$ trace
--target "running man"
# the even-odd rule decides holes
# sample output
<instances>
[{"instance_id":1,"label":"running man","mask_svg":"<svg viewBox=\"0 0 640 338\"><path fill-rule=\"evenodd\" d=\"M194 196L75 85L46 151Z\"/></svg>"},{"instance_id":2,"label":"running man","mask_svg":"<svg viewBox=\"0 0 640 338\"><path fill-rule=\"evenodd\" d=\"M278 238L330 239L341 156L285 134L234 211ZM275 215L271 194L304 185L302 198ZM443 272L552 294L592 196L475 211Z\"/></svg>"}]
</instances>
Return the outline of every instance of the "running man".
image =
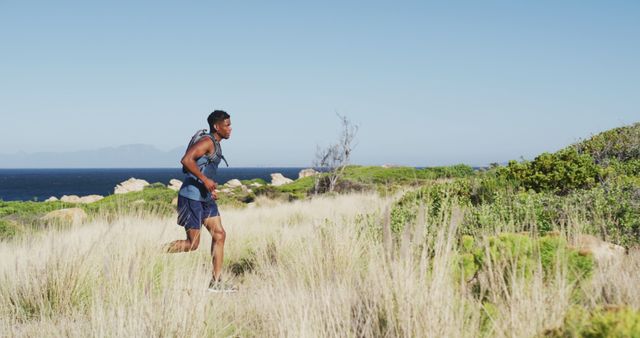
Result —
<instances>
[{"instance_id":1,"label":"running man","mask_svg":"<svg viewBox=\"0 0 640 338\"><path fill-rule=\"evenodd\" d=\"M211 252L213 269L208 291L217 292L237 292L237 287L222 281L221 275L224 253L225 233L216 201L218 197L216 190L217 184L214 180L219 164L224 158L220 144L223 139L229 139L232 130L231 126L230 115L223 110L216 110L208 116L209 132L203 136L188 148L181 161L185 174L184 182L178 194L178 224L186 229L186 240L177 240L169 244L167 251L171 253L192 251L198 248L200 240L200 231L202 224L212 236Z\"/></svg>"}]
</instances>

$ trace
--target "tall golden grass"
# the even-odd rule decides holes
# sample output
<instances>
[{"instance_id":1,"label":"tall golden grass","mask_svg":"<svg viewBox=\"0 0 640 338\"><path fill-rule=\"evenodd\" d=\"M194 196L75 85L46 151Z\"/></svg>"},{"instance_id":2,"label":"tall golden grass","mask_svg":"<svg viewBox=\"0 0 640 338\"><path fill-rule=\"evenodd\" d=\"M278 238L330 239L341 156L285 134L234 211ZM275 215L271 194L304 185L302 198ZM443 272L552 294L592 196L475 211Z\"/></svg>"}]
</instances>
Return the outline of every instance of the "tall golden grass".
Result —
<instances>
[{"instance_id":1,"label":"tall golden grass","mask_svg":"<svg viewBox=\"0 0 640 338\"><path fill-rule=\"evenodd\" d=\"M420 216L416 225L406 227L399 238L392 237L385 214L392 201L374 194L355 194L343 196L327 196L291 203L262 201L252 208L222 211L227 236L224 276L240 286L240 292L233 294L212 294L205 292L211 271L208 249L210 237L203 236L199 251L169 255L162 252L162 244L185 236L173 218L159 218L152 215L123 215L113 220L97 220L71 229L46 231L11 242L0 243L0 336L93 336L268 337L275 336L298 337L474 337L483 335L501 337L531 337L562 324L566 312L577 301L571 298L572 287L561 270L550 280L535 272L532 278L517 276L496 276L488 295L492 304L491 308L474 296L467 283L455 278L454 268L458 245L455 234L461 211L457 210L431 225ZM631 253L622 264L598 269L586 288L587 299L582 304L614 303L640 307L640 255Z\"/></svg>"}]
</instances>

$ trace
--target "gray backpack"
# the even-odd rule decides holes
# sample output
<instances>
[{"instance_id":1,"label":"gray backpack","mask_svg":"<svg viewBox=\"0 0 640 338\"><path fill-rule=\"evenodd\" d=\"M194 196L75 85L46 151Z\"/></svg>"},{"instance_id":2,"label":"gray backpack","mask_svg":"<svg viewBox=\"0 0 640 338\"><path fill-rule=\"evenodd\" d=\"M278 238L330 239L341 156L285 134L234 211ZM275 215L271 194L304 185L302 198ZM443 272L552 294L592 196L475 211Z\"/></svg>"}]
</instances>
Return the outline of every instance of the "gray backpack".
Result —
<instances>
[{"instance_id":1,"label":"gray backpack","mask_svg":"<svg viewBox=\"0 0 640 338\"><path fill-rule=\"evenodd\" d=\"M226 159L222 154L220 143L209 133L207 129L203 129L197 131L192 137L187 147L185 153L192 146L204 137L210 138L213 142L216 148L214 154L205 155L202 157L206 157L207 161L204 165L205 166L215 161L216 157L218 157L225 162L226 166L229 167L228 163ZM186 169L183 165L182 169L183 173L187 173Z\"/></svg>"}]
</instances>

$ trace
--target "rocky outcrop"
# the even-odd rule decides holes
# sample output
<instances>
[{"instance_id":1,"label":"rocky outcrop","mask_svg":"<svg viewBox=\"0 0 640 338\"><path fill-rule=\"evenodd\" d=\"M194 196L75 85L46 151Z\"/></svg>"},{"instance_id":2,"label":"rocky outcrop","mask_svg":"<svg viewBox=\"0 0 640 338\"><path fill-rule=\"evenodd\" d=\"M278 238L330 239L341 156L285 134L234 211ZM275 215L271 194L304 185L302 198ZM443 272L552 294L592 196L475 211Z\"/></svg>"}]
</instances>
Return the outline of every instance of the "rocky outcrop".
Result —
<instances>
[{"instance_id":1,"label":"rocky outcrop","mask_svg":"<svg viewBox=\"0 0 640 338\"><path fill-rule=\"evenodd\" d=\"M70 203L78 203L87 204L96 202L104 198L103 196L99 195L91 195L80 197L76 195L65 195L61 197L60 201Z\"/></svg>"},{"instance_id":2,"label":"rocky outcrop","mask_svg":"<svg viewBox=\"0 0 640 338\"><path fill-rule=\"evenodd\" d=\"M287 184L292 182L294 181L290 179L283 176L282 174L278 173L272 173L271 176L271 185L275 186L279 186Z\"/></svg>"},{"instance_id":3,"label":"rocky outcrop","mask_svg":"<svg viewBox=\"0 0 640 338\"><path fill-rule=\"evenodd\" d=\"M168 188L175 191L179 191L183 183L182 181L175 179L171 179L169 182Z\"/></svg>"},{"instance_id":4,"label":"rocky outcrop","mask_svg":"<svg viewBox=\"0 0 640 338\"><path fill-rule=\"evenodd\" d=\"M236 179L232 179L225 183L224 185L232 189L235 188L243 186L242 182L240 180Z\"/></svg>"},{"instance_id":5,"label":"rocky outcrop","mask_svg":"<svg viewBox=\"0 0 640 338\"><path fill-rule=\"evenodd\" d=\"M60 201L70 203L80 203L80 197L76 195L63 195L60 199Z\"/></svg>"},{"instance_id":6,"label":"rocky outcrop","mask_svg":"<svg viewBox=\"0 0 640 338\"><path fill-rule=\"evenodd\" d=\"M583 254L591 254L598 265L605 265L614 264L621 261L626 252L624 247L601 240L599 238L589 235L578 235L575 240L575 247Z\"/></svg>"},{"instance_id":7,"label":"rocky outcrop","mask_svg":"<svg viewBox=\"0 0 640 338\"><path fill-rule=\"evenodd\" d=\"M298 179L317 175L318 173L317 171L311 168L307 169L304 169L300 171L298 175Z\"/></svg>"},{"instance_id":8,"label":"rocky outcrop","mask_svg":"<svg viewBox=\"0 0 640 338\"><path fill-rule=\"evenodd\" d=\"M52 196L46 200L44 201L47 202L55 202L60 200L57 197L53 196Z\"/></svg>"},{"instance_id":9,"label":"rocky outcrop","mask_svg":"<svg viewBox=\"0 0 640 338\"><path fill-rule=\"evenodd\" d=\"M87 195L89 196L84 196L80 198L80 203L87 204L96 202L101 200L105 197L104 196L98 195Z\"/></svg>"},{"instance_id":10,"label":"rocky outcrop","mask_svg":"<svg viewBox=\"0 0 640 338\"><path fill-rule=\"evenodd\" d=\"M75 225L81 224L83 222L87 219L87 214L83 209L79 208L70 208L66 209L62 209L50 212L41 219L46 222L61 223Z\"/></svg>"},{"instance_id":11,"label":"rocky outcrop","mask_svg":"<svg viewBox=\"0 0 640 338\"><path fill-rule=\"evenodd\" d=\"M119 183L114 189L114 194L122 194L130 192L143 191L144 187L150 185L147 181L139 179L131 178L129 180Z\"/></svg>"}]
</instances>

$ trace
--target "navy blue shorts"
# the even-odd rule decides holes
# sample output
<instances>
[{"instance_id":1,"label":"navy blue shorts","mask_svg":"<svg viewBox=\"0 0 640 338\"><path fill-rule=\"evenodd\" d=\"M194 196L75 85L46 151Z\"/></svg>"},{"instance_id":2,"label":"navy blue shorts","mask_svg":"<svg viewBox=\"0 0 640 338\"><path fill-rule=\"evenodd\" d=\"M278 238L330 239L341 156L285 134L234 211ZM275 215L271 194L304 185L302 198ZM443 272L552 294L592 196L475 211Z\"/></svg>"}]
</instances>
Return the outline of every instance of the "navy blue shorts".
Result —
<instances>
[{"instance_id":1,"label":"navy blue shorts","mask_svg":"<svg viewBox=\"0 0 640 338\"><path fill-rule=\"evenodd\" d=\"M186 229L200 229L206 218L220 216L216 201L206 202L194 200L178 195L178 224Z\"/></svg>"}]
</instances>

